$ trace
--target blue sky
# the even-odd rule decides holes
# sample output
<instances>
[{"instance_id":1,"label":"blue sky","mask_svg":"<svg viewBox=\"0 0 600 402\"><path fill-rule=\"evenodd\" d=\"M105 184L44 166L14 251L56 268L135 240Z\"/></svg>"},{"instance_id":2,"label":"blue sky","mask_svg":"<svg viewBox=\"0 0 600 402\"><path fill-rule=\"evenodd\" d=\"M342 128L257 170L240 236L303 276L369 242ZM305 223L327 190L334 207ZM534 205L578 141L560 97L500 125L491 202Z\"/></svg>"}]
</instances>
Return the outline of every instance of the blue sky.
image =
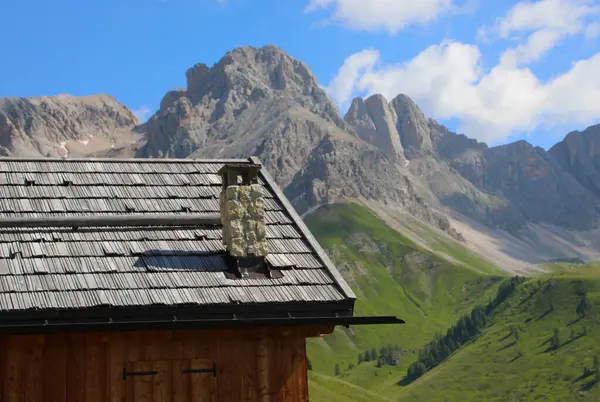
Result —
<instances>
[{"instance_id":1,"label":"blue sky","mask_svg":"<svg viewBox=\"0 0 600 402\"><path fill-rule=\"evenodd\" d=\"M155 110L166 91L185 86L185 70L198 62L213 64L227 51L238 46L276 44L293 56L306 62L343 111L352 97L380 92L390 99L401 92L408 94L431 116L468 135L496 144L519 138L547 147L572 129L581 129L600 120L600 3L595 0L542 0L538 2L457 0L127 0L81 1L7 0L0 2L1 25L0 97L108 93L135 111Z\"/></svg>"}]
</instances>

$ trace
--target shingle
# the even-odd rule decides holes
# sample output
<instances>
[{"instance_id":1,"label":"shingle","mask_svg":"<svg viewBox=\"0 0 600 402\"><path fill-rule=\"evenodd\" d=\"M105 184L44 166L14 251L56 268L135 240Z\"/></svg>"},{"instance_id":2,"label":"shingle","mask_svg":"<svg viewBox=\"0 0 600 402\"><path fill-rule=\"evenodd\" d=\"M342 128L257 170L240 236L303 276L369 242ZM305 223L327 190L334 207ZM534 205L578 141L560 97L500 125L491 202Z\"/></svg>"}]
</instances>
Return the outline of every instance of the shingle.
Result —
<instances>
[{"instance_id":1,"label":"shingle","mask_svg":"<svg viewBox=\"0 0 600 402\"><path fill-rule=\"evenodd\" d=\"M123 249L118 243L114 242L101 242L100 246L102 249L105 256L120 256L125 255Z\"/></svg>"},{"instance_id":2,"label":"shingle","mask_svg":"<svg viewBox=\"0 0 600 402\"><path fill-rule=\"evenodd\" d=\"M282 267L291 267L295 266L294 262L289 258L289 255L283 254L281 254L269 253L266 258L269 264L273 265L272 266L277 268Z\"/></svg>"},{"instance_id":3,"label":"shingle","mask_svg":"<svg viewBox=\"0 0 600 402\"><path fill-rule=\"evenodd\" d=\"M251 301L251 298L240 289L233 287L229 287L227 288L223 288L223 291L226 292L227 296L232 303L247 303Z\"/></svg>"},{"instance_id":4,"label":"shingle","mask_svg":"<svg viewBox=\"0 0 600 402\"><path fill-rule=\"evenodd\" d=\"M9 311L14 310L13 304L12 303L11 294L7 293L0 293L0 310L5 311Z\"/></svg>"},{"instance_id":5,"label":"shingle","mask_svg":"<svg viewBox=\"0 0 600 402\"><path fill-rule=\"evenodd\" d=\"M15 276L7 276L3 277L3 287L5 292L24 292L28 291L27 282L26 284L25 276L21 275L17 275Z\"/></svg>"},{"instance_id":6,"label":"shingle","mask_svg":"<svg viewBox=\"0 0 600 402\"><path fill-rule=\"evenodd\" d=\"M4 259L0 259L0 276L5 275L7 275L11 273L9 267L8 261Z\"/></svg>"},{"instance_id":7,"label":"shingle","mask_svg":"<svg viewBox=\"0 0 600 402\"><path fill-rule=\"evenodd\" d=\"M284 212L278 211L266 211L265 216L265 222L268 224L290 224L292 223L290 219Z\"/></svg>"},{"instance_id":8,"label":"shingle","mask_svg":"<svg viewBox=\"0 0 600 402\"><path fill-rule=\"evenodd\" d=\"M0 258L10 258L11 256L11 243L0 243Z\"/></svg>"},{"instance_id":9,"label":"shingle","mask_svg":"<svg viewBox=\"0 0 600 402\"><path fill-rule=\"evenodd\" d=\"M270 239L267 241L268 249L269 253L310 253L313 251L300 239Z\"/></svg>"},{"instance_id":10,"label":"shingle","mask_svg":"<svg viewBox=\"0 0 600 402\"><path fill-rule=\"evenodd\" d=\"M15 278L13 276L3 275L4 276L0 276L0 294L2 293L6 293L14 291L13 288L12 282Z\"/></svg>"},{"instance_id":11,"label":"shingle","mask_svg":"<svg viewBox=\"0 0 600 402\"><path fill-rule=\"evenodd\" d=\"M198 302L197 301L193 293L190 289L179 289L179 293L182 300L182 304L195 304Z\"/></svg>"},{"instance_id":12,"label":"shingle","mask_svg":"<svg viewBox=\"0 0 600 402\"><path fill-rule=\"evenodd\" d=\"M40 259L35 263L37 264L30 264L33 269L34 273L39 274L47 274L52 272L47 263L48 259Z\"/></svg>"},{"instance_id":13,"label":"shingle","mask_svg":"<svg viewBox=\"0 0 600 402\"><path fill-rule=\"evenodd\" d=\"M287 286L282 286L278 287L278 288L286 301L289 302L294 302L298 301L298 297L296 292L294 291L295 287L296 286L289 286L285 285Z\"/></svg>"},{"instance_id":14,"label":"shingle","mask_svg":"<svg viewBox=\"0 0 600 402\"><path fill-rule=\"evenodd\" d=\"M9 296L10 296L13 307L13 309L18 310L26 310L30 309L33 305L29 302L32 301L22 293L10 293Z\"/></svg>"},{"instance_id":15,"label":"shingle","mask_svg":"<svg viewBox=\"0 0 600 402\"><path fill-rule=\"evenodd\" d=\"M267 234L267 238L272 238L270 239L277 238L302 238L302 235L291 225L266 225Z\"/></svg>"},{"instance_id":16,"label":"shingle","mask_svg":"<svg viewBox=\"0 0 600 402\"><path fill-rule=\"evenodd\" d=\"M37 292L45 290L44 288L44 284L42 280L43 276L45 275L25 275L21 277L24 278L27 288L28 292Z\"/></svg>"},{"instance_id":17,"label":"shingle","mask_svg":"<svg viewBox=\"0 0 600 402\"><path fill-rule=\"evenodd\" d=\"M270 198L265 198L265 208L266 210L277 211L283 211L283 207L280 202L274 199Z\"/></svg>"},{"instance_id":18,"label":"shingle","mask_svg":"<svg viewBox=\"0 0 600 402\"><path fill-rule=\"evenodd\" d=\"M19 207L19 211L26 212L33 212L33 208L31 204L30 200L26 199L19 199L18 202Z\"/></svg>"}]
</instances>

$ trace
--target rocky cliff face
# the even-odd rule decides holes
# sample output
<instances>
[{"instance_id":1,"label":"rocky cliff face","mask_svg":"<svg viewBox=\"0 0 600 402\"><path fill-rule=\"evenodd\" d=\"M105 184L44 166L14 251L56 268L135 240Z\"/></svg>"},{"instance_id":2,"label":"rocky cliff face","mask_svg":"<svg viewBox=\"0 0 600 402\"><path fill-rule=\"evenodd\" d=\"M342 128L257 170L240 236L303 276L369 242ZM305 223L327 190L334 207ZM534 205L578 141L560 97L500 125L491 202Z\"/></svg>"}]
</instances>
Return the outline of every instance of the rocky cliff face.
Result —
<instances>
[{"instance_id":1,"label":"rocky cliff face","mask_svg":"<svg viewBox=\"0 0 600 402\"><path fill-rule=\"evenodd\" d=\"M428 154L432 151L431 127L429 122L423 113L411 99L401 94L389 102L381 95L373 95L365 100L358 98L354 99L344 119L362 139L384 151L389 155L399 158L407 157L411 159Z\"/></svg>"},{"instance_id":2,"label":"rocky cliff face","mask_svg":"<svg viewBox=\"0 0 600 402\"><path fill-rule=\"evenodd\" d=\"M430 154L432 150L432 128L429 121L415 103L407 95L400 94L392 100L391 105L395 111L397 116L396 126L400 135L402 143L406 151L406 156L411 159L421 156Z\"/></svg>"},{"instance_id":3,"label":"rocky cliff face","mask_svg":"<svg viewBox=\"0 0 600 402\"><path fill-rule=\"evenodd\" d=\"M596 125L588 128L582 132L577 131L569 133L564 140L560 142L550 149L549 153L565 171L569 172L571 176L578 180L581 185L588 189L597 196L600 197L600 125Z\"/></svg>"},{"instance_id":4,"label":"rocky cliff face","mask_svg":"<svg viewBox=\"0 0 600 402\"><path fill-rule=\"evenodd\" d=\"M0 156L82 156L132 142L136 139L132 129L140 123L132 112L113 98L105 95L99 95L84 97L75 97L67 95L35 98L0 98Z\"/></svg>"},{"instance_id":5,"label":"rocky cliff face","mask_svg":"<svg viewBox=\"0 0 600 402\"><path fill-rule=\"evenodd\" d=\"M448 160L449 165L486 194L491 194L509 203L513 212L523 223L527 221L547 223L574 229L585 230L596 227L599 221L600 211L600 200L562 168L547 152L524 141L520 141L507 145L481 150L468 150L458 157Z\"/></svg>"},{"instance_id":6,"label":"rocky cliff face","mask_svg":"<svg viewBox=\"0 0 600 402\"><path fill-rule=\"evenodd\" d=\"M384 151L391 149L401 150L408 160L407 165L413 176L431 191L441 204L486 225L516 232L527 222L546 223L579 230L587 230L596 227L600 221L600 177L598 168L600 164L600 135L591 128L582 133L572 133L549 153L523 141L493 148L462 135L456 135L435 121L428 119L413 101L405 95L399 95L389 103L380 95L373 95L365 101L355 99L345 119L364 140ZM401 144L393 147L390 137L399 138Z\"/></svg>"},{"instance_id":7,"label":"rocky cliff face","mask_svg":"<svg viewBox=\"0 0 600 402\"><path fill-rule=\"evenodd\" d=\"M457 239L461 240L462 236L451 227L448 218L434 209L415 185L407 171L398 164L394 156L390 156L376 147L351 136L338 136L326 136L311 153L306 167L297 174L292 182L286 189L286 193L297 210L303 212L317 205L361 199L373 201L382 205L408 213L444 231Z\"/></svg>"},{"instance_id":8,"label":"rocky cliff face","mask_svg":"<svg viewBox=\"0 0 600 402\"><path fill-rule=\"evenodd\" d=\"M430 197L425 197L429 205L439 204L457 211L477 221L493 227L516 228L523 220L519 213L510 207L507 202L486 193L446 163L445 159L461 156L471 148L475 151L488 148L464 136L453 135L447 128L428 118L408 96L400 94L389 103L382 95L373 95L364 101L359 98L354 100L345 119L362 139L390 155L389 149L394 149L393 156L402 153L402 159L407 158L402 165L407 166L413 178L430 191ZM399 145L392 147L393 141L399 141Z\"/></svg>"},{"instance_id":9,"label":"rocky cliff face","mask_svg":"<svg viewBox=\"0 0 600 402\"><path fill-rule=\"evenodd\" d=\"M391 158L395 160L399 160L404 158L404 150L401 143L399 134L396 128L396 124L398 117L394 109L390 106L382 95L373 95L365 100L358 98L354 99L344 119L353 127L357 135L366 142L375 146L384 152Z\"/></svg>"}]
</instances>

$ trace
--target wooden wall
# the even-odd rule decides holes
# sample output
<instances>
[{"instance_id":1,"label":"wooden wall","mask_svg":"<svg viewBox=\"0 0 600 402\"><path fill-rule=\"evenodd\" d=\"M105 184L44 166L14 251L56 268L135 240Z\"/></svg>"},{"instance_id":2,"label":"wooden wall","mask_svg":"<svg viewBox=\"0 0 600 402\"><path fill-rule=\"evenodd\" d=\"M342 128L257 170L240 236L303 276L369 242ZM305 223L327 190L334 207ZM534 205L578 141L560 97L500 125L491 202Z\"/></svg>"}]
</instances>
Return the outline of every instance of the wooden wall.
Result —
<instances>
[{"instance_id":1,"label":"wooden wall","mask_svg":"<svg viewBox=\"0 0 600 402\"><path fill-rule=\"evenodd\" d=\"M285 401L293 402L308 401L305 349L305 337L331 332L317 329L278 329L215 331L160 331L34 335L2 335L0 342L0 402L36 402L49 401L98 402L102 401L123 402L192 402ZM216 366L216 377L211 373L198 373L184 374L184 370L210 369ZM155 372L158 374L122 377L124 368L127 372Z\"/></svg>"}]
</instances>

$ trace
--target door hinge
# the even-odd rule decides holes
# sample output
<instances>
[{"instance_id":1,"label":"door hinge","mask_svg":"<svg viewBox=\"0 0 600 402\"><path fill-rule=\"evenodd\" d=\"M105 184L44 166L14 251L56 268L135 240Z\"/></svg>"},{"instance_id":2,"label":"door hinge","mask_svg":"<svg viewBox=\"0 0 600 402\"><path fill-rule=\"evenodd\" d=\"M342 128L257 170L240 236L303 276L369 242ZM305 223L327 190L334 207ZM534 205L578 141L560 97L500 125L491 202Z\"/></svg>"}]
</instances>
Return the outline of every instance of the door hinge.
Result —
<instances>
[{"instance_id":1,"label":"door hinge","mask_svg":"<svg viewBox=\"0 0 600 402\"><path fill-rule=\"evenodd\" d=\"M213 367L209 369L205 368L206 369L185 369L183 370L183 374L205 373L212 373L215 378L217 374L216 365L217 364L213 364Z\"/></svg>"},{"instance_id":2,"label":"door hinge","mask_svg":"<svg viewBox=\"0 0 600 402\"><path fill-rule=\"evenodd\" d=\"M126 380L128 376L140 376L157 375L159 374L158 371L145 371L131 372L127 372L127 371L124 367L123 372L123 378L124 382Z\"/></svg>"}]
</instances>

